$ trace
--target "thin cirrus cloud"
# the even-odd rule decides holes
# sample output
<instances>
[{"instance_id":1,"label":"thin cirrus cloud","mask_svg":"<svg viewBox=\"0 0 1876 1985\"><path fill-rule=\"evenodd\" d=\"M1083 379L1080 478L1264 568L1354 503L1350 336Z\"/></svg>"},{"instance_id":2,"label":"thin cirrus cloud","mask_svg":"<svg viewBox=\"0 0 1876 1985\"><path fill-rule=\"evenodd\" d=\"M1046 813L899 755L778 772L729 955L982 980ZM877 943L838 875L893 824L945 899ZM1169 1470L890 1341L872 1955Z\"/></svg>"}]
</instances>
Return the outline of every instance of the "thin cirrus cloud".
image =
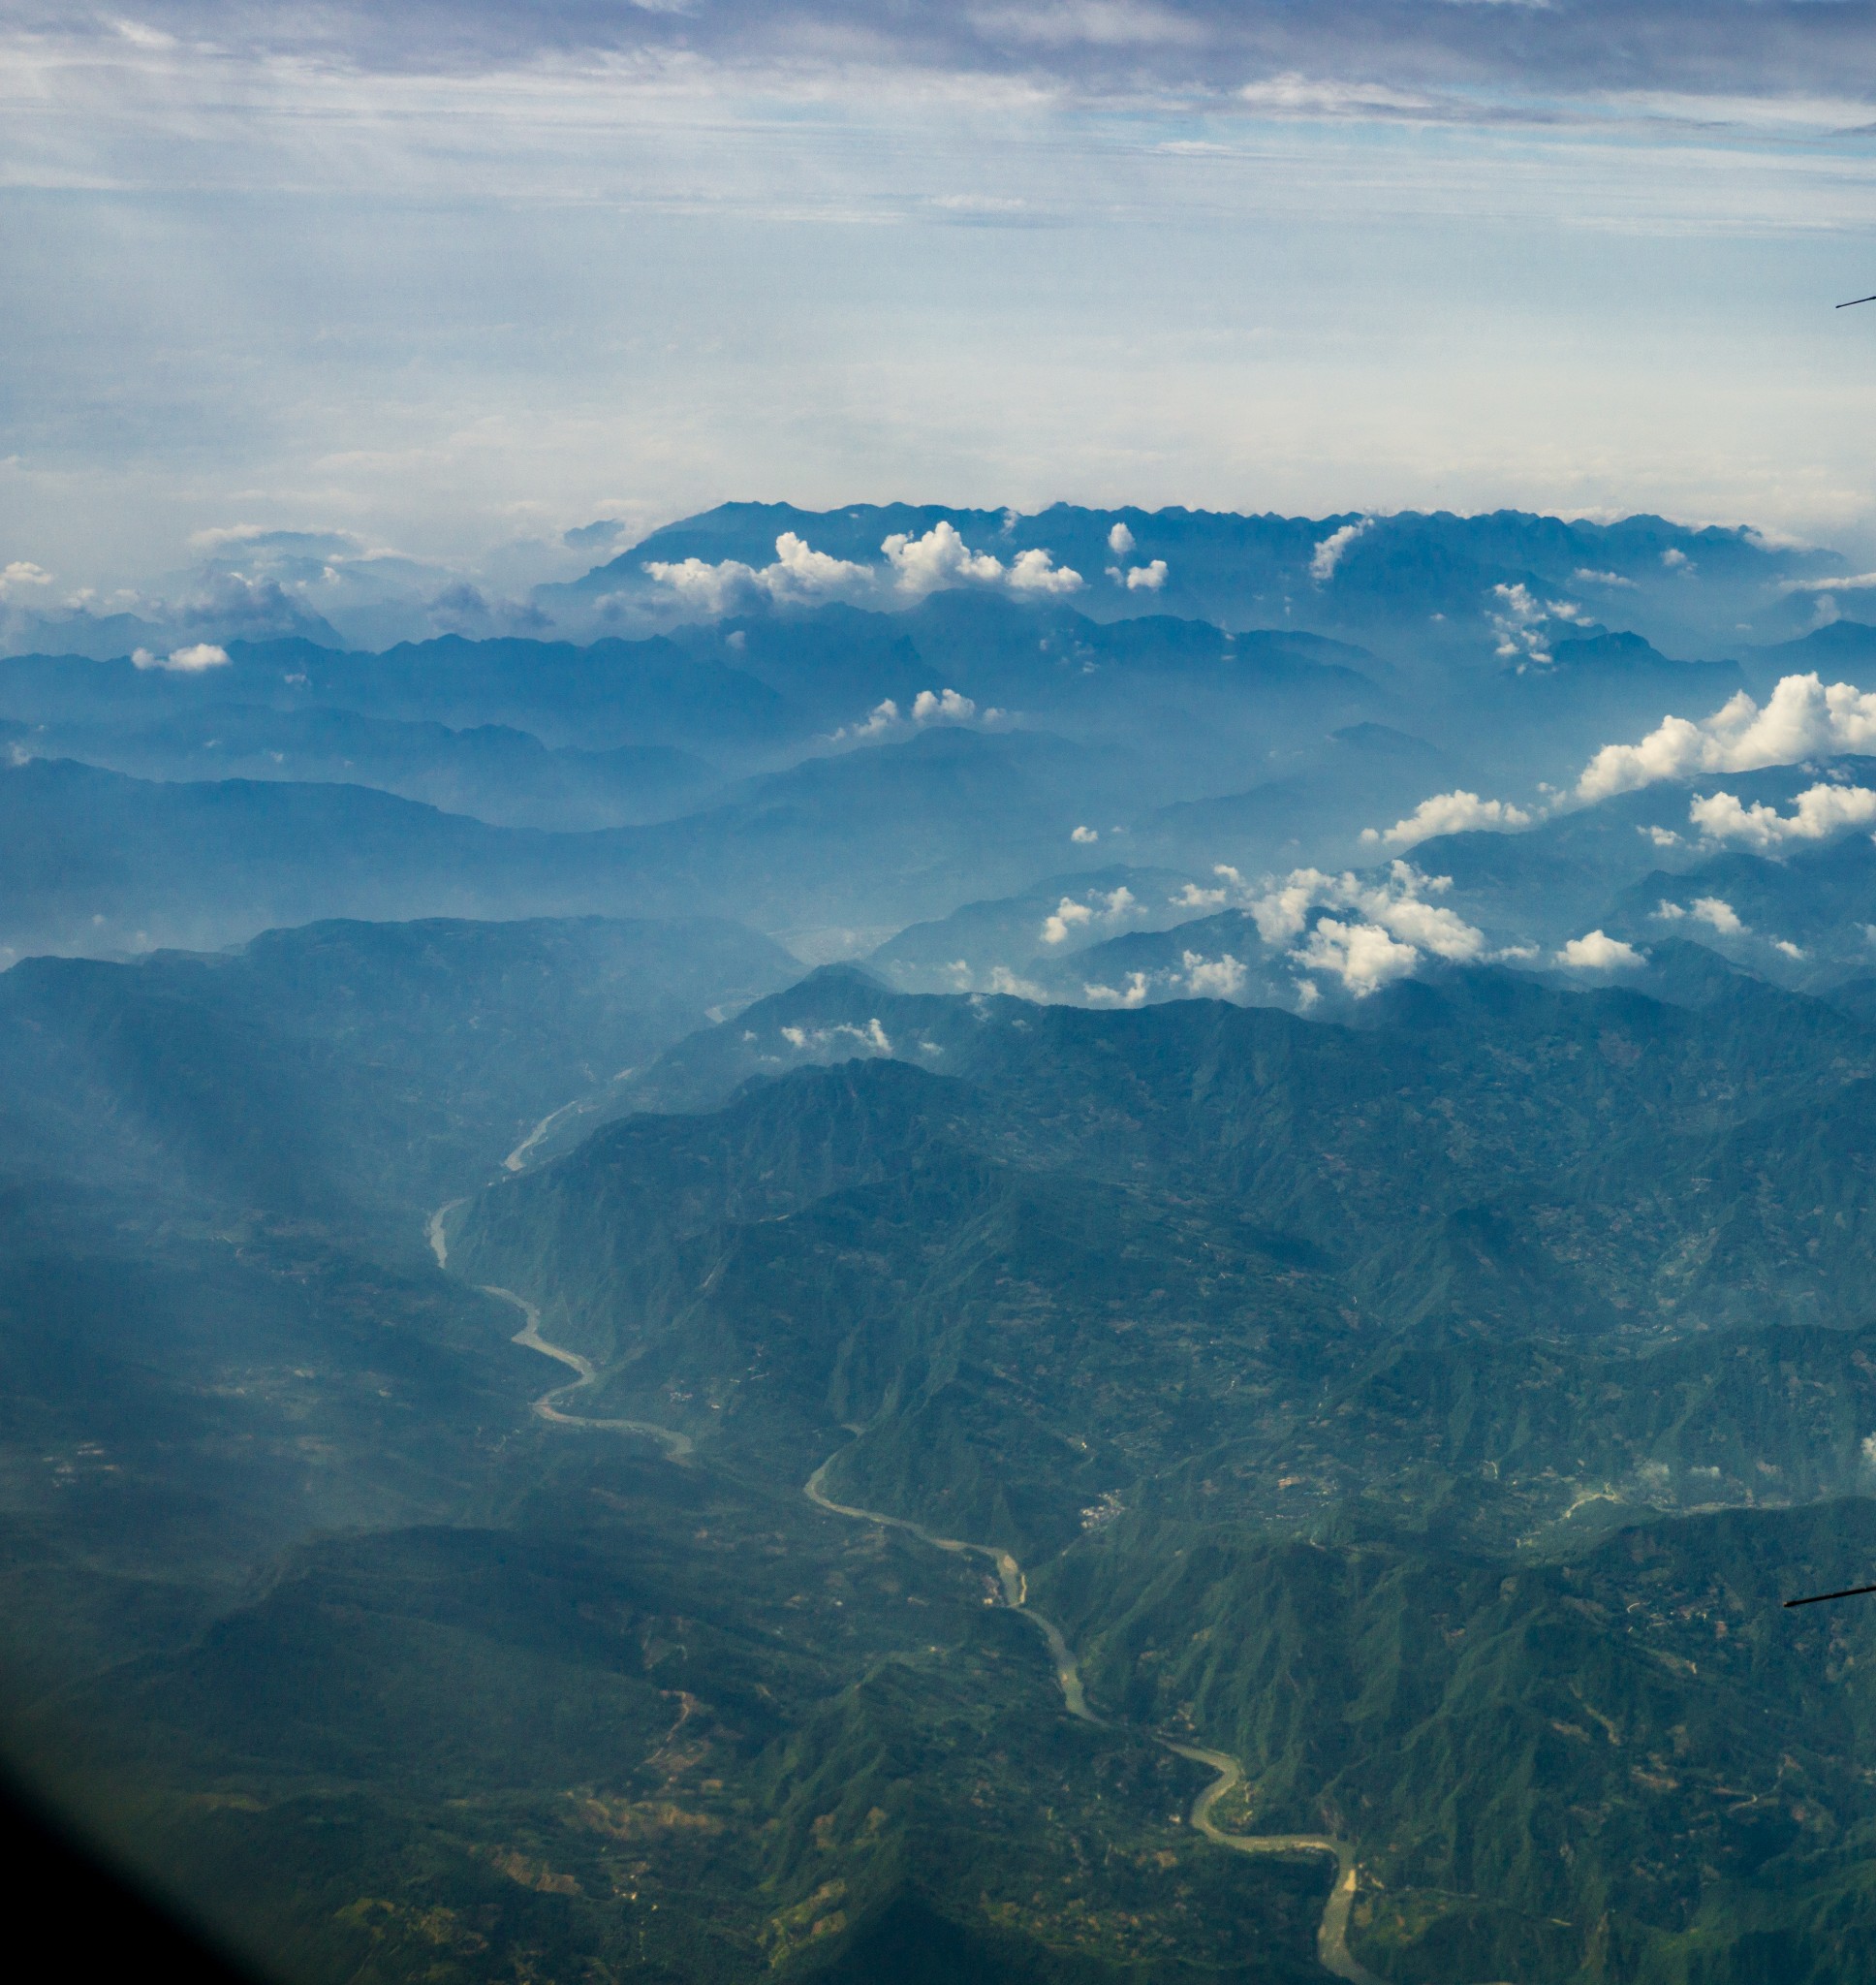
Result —
<instances>
[{"instance_id":1,"label":"thin cirrus cloud","mask_svg":"<svg viewBox=\"0 0 1876 1985\"><path fill-rule=\"evenodd\" d=\"M109 10L0 0L0 190L15 281L0 365L0 551L83 585L147 584L173 566L172 536L246 514L262 489L270 525L332 524L473 575L502 545L619 514L634 534L743 490L827 506L941 488L975 500L1275 508L1344 522L1388 508L1634 509L1758 520L1839 543L1872 506L1866 458L1840 409L1867 393L1865 319L1829 317L1876 211L1876 0L1461 5L1401 0L1065 0L931 7L896 0L560 0L289 6L270 0L136 0ZM1098 586L1148 606L1183 580L1118 547ZM1535 662L1546 629L1506 607L1511 640ZM1053 566L1001 582L1071 591Z\"/></svg>"},{"instance_id":2,"label":"thin cirrus cloud","mask_svg":"<svg viewBox=\"0 0 1876 1985\"><path fill-rule=\"evenodd\" d=\"M1262 113L1414 117L1478 115L1497 96L1536 99L1526 115L1554 114L1559 98L1627 93L1759 99L1807 90L1852 95L1876 86L1876 12L1863 0L1551 0L1551 4L1425 5L1423 0L1359 0L1333 8L1299 8L1280 0L1068 0L935 7L856 0L542 0L522 9L489 0L424 0L391 9L340 2L315 9L245 0L149 0L132 10L78 16L16 2L0 13L6 24L127 42L152 54L206 43L220 50L313 57L341 51L351 63L387 72L465 71L578 57L716 63L809 74L886 68L934 75L1002 78L1100 98L1171 88L1237 95Z\"/></svg>"}]
</instances>

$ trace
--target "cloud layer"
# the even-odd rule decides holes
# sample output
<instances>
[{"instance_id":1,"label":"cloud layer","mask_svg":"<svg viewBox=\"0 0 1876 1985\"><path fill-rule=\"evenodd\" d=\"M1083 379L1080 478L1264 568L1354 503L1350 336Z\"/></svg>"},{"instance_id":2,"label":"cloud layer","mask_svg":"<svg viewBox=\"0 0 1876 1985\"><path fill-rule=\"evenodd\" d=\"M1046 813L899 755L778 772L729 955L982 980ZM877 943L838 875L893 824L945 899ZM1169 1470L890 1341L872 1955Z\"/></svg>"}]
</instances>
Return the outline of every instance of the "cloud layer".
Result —
<instances>
[{"instance_id":1,"label":"cloud layer","mask_svg":"<svg viewBox=\"0 0 1876 1985\"><path fill-rule=\"evenodd\" d=\"M1876 16L1865 0L1548 0L1548 4L1427 5L1423 0L1351 0L1334 8L1299 8L1280 0L1044 0L934 8L847 0L542 0L522 9L489 0L416 0L393 9L339 3L313 9L243 0L145 0L133 20L102 13L58 27L153 50L195 42L251 54L343 57L366 70L460 72L557 59L663 59L820 74L867 69L1010 79L1089 97L1172 88L1234 97L1266 116L1478 116L1482 99L1510 94L1550 109L1560 97L1620 93L1759 97L1803 91L1866 92L1876 85ZM50 25L44 6L9 4L0 18L20 26Z\"/></svg>"}]
</instances>

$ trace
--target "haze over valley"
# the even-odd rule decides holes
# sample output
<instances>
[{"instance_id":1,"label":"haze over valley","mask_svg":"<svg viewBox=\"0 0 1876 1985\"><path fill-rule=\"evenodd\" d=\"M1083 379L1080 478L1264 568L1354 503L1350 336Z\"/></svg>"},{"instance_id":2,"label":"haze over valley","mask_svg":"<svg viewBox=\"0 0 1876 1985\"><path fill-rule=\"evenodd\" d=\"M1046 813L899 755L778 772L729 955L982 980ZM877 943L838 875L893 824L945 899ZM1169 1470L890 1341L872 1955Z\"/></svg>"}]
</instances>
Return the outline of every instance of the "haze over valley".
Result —
<instances>
[{"instance_id":1,"label":"haze over valley","mask_svg":"<svg viewBox=\"0 0 1876 1985\"><path fill-rule=\"evenodd\" d=\"M1876 1985L1876 0L0 0L0 1847L21 1943L85 1978L166 1970L268 1985Z\"/></svg>"},{"instance_id":2,"label":"haze over valley","mask_svg":"<svg viewBox=\"0 0 1876 1985\"><path fill-rule=\"evenodd\" d=\"M160 622L20 621L0 671L4 1106L6 1745L16 1767L237 1959L281 1979L671 1978L1681 1980L1843 1976L1869 1918L1868 1615L1778 1602L1864 1579L1876 1545L1869 1180L1876 1157L1876 639L1843 557L1657 519L728 507L676 523L534 595L535 631L362 644L284 582L277 626Z\"/></svg>"}]
</instances>

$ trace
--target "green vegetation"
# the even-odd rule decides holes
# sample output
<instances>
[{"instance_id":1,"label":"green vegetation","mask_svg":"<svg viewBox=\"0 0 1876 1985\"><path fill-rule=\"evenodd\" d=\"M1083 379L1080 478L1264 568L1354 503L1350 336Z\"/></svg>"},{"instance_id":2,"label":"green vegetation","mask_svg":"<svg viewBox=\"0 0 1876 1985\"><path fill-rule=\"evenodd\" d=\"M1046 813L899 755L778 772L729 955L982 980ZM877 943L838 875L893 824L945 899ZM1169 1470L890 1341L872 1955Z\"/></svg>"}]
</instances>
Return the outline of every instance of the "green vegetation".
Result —
<instances>
[{"instance_id":1,"label":"green vegetation","mask_svg":"<svg viewBox=\"0 0 1876 1985\"><path fill-rule=\"evenodd\" d=\"M839 967L758 999L766 948L722 927L313 927L221 957L31 964L1 980L18 1158L0 1204L0 1648L10 1747L132 1865L292 1985L497 1979L1249 1985L1317 1978L1325 1857L1233 1853L1191 1824L1207 1774L1170 1742L1231 1754L1246 1777L1212 1816L1233 1834L1333 1836L1360 1868L1349 1948L1398 1985L1683 1985L1864 1976L1876 1931L1876 1613L1778 1605L1876 1568L1876 1323L1867 1310L1876 1044L1854 992L1834 1004L1720 971L1681 1004L1477 970L1377 994L1354 1027L1200 1000L1108 1014L986 996L909 995ZM589 1384L514 1340L515 1304L537 1306L543 1339L592 1365ZM564 1142L500 1161L551 1107L592 1102ZM1092 1715L1073 1715L1042 1623L1060 1627ZM1009 1575L945 1538L1014 1554ZM633 1423L688 1435L675 1459Z\"/></svg>"}]
</instances>

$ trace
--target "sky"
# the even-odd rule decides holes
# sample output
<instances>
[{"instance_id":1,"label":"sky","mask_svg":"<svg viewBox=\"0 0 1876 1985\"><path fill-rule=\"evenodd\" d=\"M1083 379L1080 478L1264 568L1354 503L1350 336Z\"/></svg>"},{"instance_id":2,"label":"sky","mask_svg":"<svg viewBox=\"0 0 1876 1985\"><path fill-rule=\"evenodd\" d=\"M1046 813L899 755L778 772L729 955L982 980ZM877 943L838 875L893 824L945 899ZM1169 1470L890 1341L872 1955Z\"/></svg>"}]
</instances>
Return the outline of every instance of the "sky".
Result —
<instances>
[{"instance_id":1,"label":"sky","mask_svg":"<svg viewBox=\"0 0 1876 1985\"><path fill-rule=\"evenodd\" d=\"M516 584L586 562L559 544L566 527L616 516L635 532L727 498L1040 506L1057 500L1296 512L1499 507L1739 522L1860 553L1876 548L1876 311L1831 307L1876 289L1876 7L1854 0L1516 1L1181 0L923 6L881 0L567 0L567 4L37 7L0 0L0 567L37 567L50 591L145 583L235 528L315 529Z\"/></svg>"}]
</instances>

